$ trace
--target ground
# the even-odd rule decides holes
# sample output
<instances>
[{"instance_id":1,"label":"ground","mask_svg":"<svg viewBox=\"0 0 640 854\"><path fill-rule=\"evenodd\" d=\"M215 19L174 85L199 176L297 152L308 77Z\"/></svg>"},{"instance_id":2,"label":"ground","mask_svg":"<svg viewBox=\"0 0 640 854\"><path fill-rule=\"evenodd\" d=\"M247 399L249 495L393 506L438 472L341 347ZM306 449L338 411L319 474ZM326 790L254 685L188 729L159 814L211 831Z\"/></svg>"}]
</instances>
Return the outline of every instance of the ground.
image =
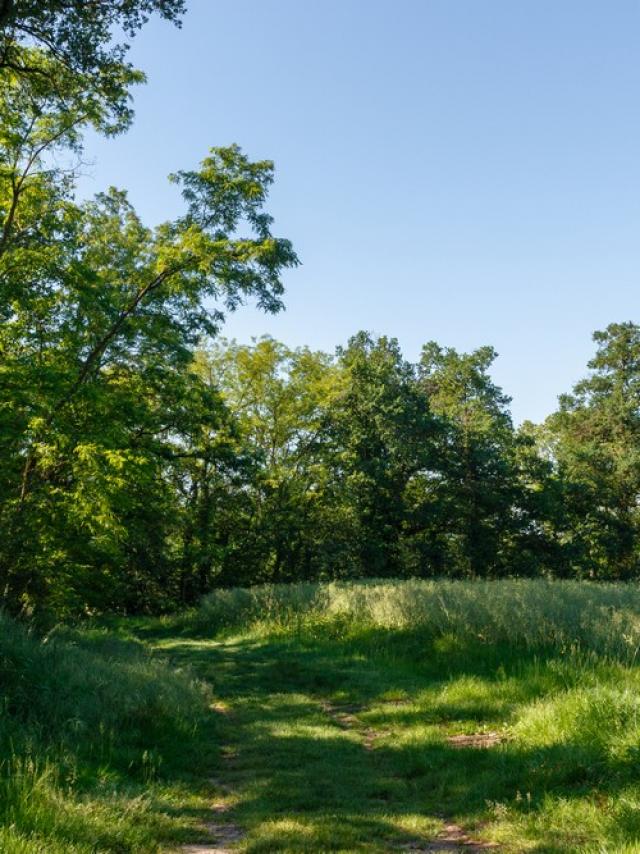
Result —
<instances>
[{"instance_id":1,"label":"ground","mask_svg":"<svg viewBox=\"0 0 640 854\"><path fill-rule=\"evenodd\" d=\"M640 854L640 590L635 585L503 580L496 582L399 581L288 585L217 591L191 611L164 618L109 618L76 626L58 626L43 635L0 614L0 851L14 854L223 854L227 852L482 852L579 852L583 854Z\"/></svg>"},{"instance_id":2,"label":"ground","mask_svg":"<svg viewBox=\"0 0 640 854\"><path fill-rule=\"evenodd\" d=\"M527 718L555 696L565 695L579 676L556 654L528 653L506 647L459 644L445 637L430 642L417 665L415 655L416 636L376 632L350 639L284 634L267 637L250 632L221 639L148 637L147 641L178 666L188 665L212 687L211 712L219 745L218 758L208 780L211 814L201 814L202 838L182 851L320 852L453 851L635 851L635 808L625 817L619 803L624 786L596 746L546 743L543 731L538 744L528 741ZM597 840L606 824L612 847ZM599 678L615 680L615 673L602 671Z\"/></svg>"}]
</instances>

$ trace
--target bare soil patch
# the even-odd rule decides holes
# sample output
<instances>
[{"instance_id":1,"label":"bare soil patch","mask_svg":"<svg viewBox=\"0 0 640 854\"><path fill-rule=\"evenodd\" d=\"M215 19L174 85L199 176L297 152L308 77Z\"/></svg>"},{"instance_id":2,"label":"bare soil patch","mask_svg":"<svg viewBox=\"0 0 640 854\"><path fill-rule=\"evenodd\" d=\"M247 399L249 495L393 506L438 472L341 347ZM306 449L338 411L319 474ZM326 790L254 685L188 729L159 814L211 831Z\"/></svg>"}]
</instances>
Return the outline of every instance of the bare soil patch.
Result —
<instances>
[{"instance_id":1,"label":"bare soil patch","mask_svg":"<svg viewBox=\"0 0 640 854\"><path fill-rule=\"evenodd\" d=\"M210 838L207 842L186 845L181 848L182 854L232 854L231 846L244 838L245 834L242 828L233 823L211 823L206 824L204 829ZM226 812L230 808L222 804L213 804L212 811L219 814Z\"/></svg>"},{"instance_id":2,"label":"bare soil patch","mask_svg":"<svg viewBox=\"0 0 640 854\"><path fill-rule=\"evenodd\" d=\"M447 743L454 748L488 748L496 746L506 740L505 735L498 732L489 731L470 734L462 734L447 737Z\"/></svg>"},{"instance_id":3,"label":"bare soil patch","mask_svg":"<svg viewBox=\"0 0 640 854\"><path fill-rule=\"evenodd\" d=\"M420 852L445 852L450 851L481 852L489 850L495 850L499 848L498 843L487 842L475 839L468 835L458 824L448 824L441 832L435 840L429 842L416 844L410 843L404 847L406 851L416 854Z\"/></svg>"}]
</instances>

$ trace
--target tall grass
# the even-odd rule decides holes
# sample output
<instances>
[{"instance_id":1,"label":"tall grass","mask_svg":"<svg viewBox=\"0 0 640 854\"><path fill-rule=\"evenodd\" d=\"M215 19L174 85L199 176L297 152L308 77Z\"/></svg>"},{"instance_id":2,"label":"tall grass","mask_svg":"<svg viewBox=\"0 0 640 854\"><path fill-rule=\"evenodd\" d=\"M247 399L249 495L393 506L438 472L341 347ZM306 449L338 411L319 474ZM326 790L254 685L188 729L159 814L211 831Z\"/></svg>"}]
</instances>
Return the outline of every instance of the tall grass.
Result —
<instances>
[{"instance_id":1,"label":"tall grass","mask_svg":"<svg viewBox=\"0 0 640 854\"><path fill-rule=\"evenodd\" d=\"M37 636L8 618L0 614L0 846L1 851L150 851L156 848L158 818L151 815L149 801L142 794L146 785L163 774L163 764L172 758L178 744L188 746L205 705L204 691L188 676L151 657L140 644L119 641L100 631L84 635L63 629L46 637Z\"/></svg>"},{"instance_id":2,"label":"tall grass","mask_svg":"<svg viewBox=\"0 0 640 854\"><path fill-rule=\"evenodd\" d=\"M252 624L291 629L297 626L340 627L347 633L367 627L394 630L418 629L431 637L450 635L462 640L500 644L509 643L530 648L549 647L562 651L594 652L627 663L635 662L640 648L640 586L628 584L595 584L573 581L536 580L467 581L425 580L338 582L322 584L267 585L246 589L220 590L206 597L190 620L195 628L216 632Z\"/></svg>"}]
</instances>

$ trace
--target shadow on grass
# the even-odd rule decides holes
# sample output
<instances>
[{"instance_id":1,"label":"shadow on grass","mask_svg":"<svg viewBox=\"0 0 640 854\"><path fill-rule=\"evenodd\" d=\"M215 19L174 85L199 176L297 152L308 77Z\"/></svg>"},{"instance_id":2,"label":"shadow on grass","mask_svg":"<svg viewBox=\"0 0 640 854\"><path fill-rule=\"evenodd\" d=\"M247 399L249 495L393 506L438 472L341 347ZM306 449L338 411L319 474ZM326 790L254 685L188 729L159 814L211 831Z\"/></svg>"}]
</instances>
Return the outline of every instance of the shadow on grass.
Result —
<instances>
[{"instance_id":1,"label":"shadow on grass","mask_svg":"<svg viewBox=\"0 0 640 854\"><path fill-rule=\"evenodd\" d=\"M570 799L614 796L635 779L636 764L609 759L596 745L574 742L528 750L511 741L490 749L454 748L445 741L441 724L507 723L513 706L565 688L567 680L556 651L455 645L455 649L420 637L420 659L416 655L416 634L400 637L396 651L388 634L367 634L366 638L330 639L237 640L213 644L185 638L161 647L176 663L187 664L210 682L217 697L229 704L229 713L218 715L219 736L232 756L211 774L231 785L239 797L231 817L249 832L245 844L248 851L387 851L434 840L442 820L454 819L478 837L492 817L491 810L507 808L511 816L527 820L542 815L548 793ZM511 687L498 702L440 702L434 707L404 708L402 704L447 685L455 678L480 679L497 689L510 680ZM589 842L579 827L562 832L538 826L526 850L544 852L575 851ZM617 822L616 837L630 843L640 840L640 822L632 809ZM323 701L356 706L353 722L345 727L327 713ZM364 749L364 735L370 727L380 727L380 735L370 750ZM505 850L523 850L515 844Z\"/></svg>"}]
</instances>

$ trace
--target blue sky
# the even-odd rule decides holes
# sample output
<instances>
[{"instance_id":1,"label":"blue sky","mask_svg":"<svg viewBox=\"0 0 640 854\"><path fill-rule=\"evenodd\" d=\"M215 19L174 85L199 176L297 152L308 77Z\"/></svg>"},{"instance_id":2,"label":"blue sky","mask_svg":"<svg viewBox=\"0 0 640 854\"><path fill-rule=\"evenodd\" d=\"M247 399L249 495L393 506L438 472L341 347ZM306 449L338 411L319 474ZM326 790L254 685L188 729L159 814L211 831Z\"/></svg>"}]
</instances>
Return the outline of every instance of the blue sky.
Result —
<instances>
[{"instance_id":1,"label":"blue sky","mask_svg":"<svg viewBox=\"0 0 640 854\"><path fill-rule=\"evenodd\" d=\"M277 171L269 205L279 235L292 238L303 265L286 275L286 313L271 318L247 306L229 319L224 333L243 341L267 332L289 343L330 350L361 328L398 337L407 358L417 359L422 344L430 339L465 351L489 343L500 353L492 375L512 397L514 418L540 420L555 408L557 396L580 378L593 351L591 332L613 321L640 320L640 3L636 0L393 0L191 0L181 32L162 22L151 23L135 42L130 58L148 74L149 83L135 92L136 121L130 133L115 140L88 139L87 155L92 162L81 188L86 195L111 184L124 187L147 222L156 224L181 210L175 191L164 179L169 172L194 166L211 146L238 142L251 157L274 159Z\"/></svg>"}]
</instances>

